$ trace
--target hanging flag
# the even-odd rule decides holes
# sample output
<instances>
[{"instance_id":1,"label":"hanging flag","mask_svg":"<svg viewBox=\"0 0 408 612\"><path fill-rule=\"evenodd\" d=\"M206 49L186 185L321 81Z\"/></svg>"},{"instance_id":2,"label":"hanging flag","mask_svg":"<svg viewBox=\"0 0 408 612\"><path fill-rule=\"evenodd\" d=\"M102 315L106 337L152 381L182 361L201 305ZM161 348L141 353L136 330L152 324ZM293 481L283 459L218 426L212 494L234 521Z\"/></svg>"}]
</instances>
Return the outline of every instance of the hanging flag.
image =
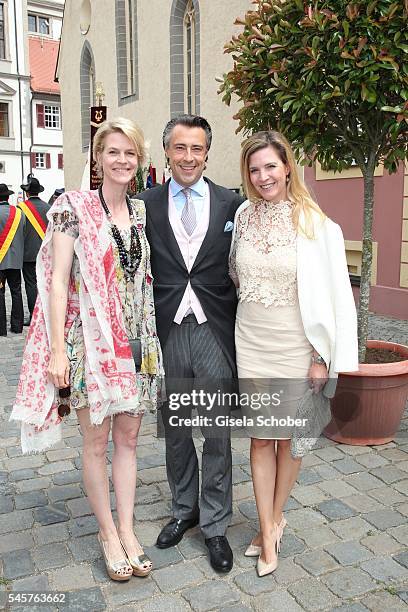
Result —
<instances>
[{"instance_id":1,"label":"hanging flag","mask_svg":"<svg viewBox=\"0 0 408 612\"><path fill-rule=\"evenodd\" d=\"M91 190L97 189L102 182L102 179L98 175L96 169L96 162L92 158L93 141L96 132L102 122L106 120L107 116L107 107L105 106L90 107L90 117L91 135L89 148L90 156L90 177L89 181Z\"/></svg>"}]
</instances>

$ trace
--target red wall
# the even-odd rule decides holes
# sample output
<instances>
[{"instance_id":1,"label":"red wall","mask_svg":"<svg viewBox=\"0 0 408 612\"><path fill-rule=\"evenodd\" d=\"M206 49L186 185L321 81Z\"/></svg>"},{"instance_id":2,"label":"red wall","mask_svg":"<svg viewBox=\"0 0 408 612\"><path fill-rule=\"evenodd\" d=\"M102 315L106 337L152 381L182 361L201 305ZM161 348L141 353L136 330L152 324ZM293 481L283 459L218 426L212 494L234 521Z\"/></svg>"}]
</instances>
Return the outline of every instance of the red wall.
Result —
<instances>
[{"instance_id":1,"label":"red wall","mask_svg":"<svg viewBox=\"0 0 408 612\"><path fill-rule=\"evenodd\" d=\"M371 291L370 309L375 313L404 318L408 318L408 290L399 288L400 276L403 194L404 173L402 165L397 174L389 175L385 170L383 176L375 178L375 199L373 229L373 239L378 243L377 260L377 284ZM305 168L305 181L325 213L342 227L345 240L361 240L363 219L363 178L348 179L324 180L315 181L315 168Z\"/></svg>"}]
</instances>

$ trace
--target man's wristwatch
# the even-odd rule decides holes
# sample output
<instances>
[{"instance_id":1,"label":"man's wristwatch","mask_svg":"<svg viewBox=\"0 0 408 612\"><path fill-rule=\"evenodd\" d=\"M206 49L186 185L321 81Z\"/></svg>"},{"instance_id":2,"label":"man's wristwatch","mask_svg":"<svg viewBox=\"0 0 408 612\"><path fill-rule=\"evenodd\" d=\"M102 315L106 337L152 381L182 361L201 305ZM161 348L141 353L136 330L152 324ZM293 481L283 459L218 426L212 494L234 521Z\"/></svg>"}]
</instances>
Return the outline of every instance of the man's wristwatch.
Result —
<instances>
[{"instance_id":1,"label":"man's wristwatch","mask_svg":"<svg viewBox=\"0 0 408 612\"><path fill-rule=\"evenodd\" d=\"M318 355L312 355L312 359L311 357L312 362L317 364L326 366L326 362L324 360L322 356Z\"/></svg>"}]
</instances>

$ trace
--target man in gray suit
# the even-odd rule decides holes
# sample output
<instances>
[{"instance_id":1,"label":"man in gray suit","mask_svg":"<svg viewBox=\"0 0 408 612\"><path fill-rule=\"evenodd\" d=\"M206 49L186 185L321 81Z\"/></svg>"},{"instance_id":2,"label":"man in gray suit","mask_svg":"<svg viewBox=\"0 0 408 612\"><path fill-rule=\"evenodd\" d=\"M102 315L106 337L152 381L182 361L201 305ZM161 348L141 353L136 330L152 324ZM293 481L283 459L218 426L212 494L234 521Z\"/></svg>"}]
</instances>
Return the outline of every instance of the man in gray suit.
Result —
<instances>
[{"instance_id":1,"label":"man in gray suit","mask_svg":"<svg viewBox=\"0 0 408 612\"><path fill-rule=\"evenodd\" d=\"M228 259L234 215L243 198L230 190L215 184L203 176L212 137L211 128L204 118L191 115L182 115L168 122L163 133L163 144L173 177L163 185L147 190L138 196L146 202L146 229L150 247L158 334L163 350L167 395L175 379L183 380L186 387L199 379L232 379L235 375L234 325L237 301L235 288L228 274ZM157 547L165 548L178 544L187 529L199 524L209 551L211 565L216 571L229 572L233 564L232 552L225 535L232 513L232 486L231 447L229 435L202 430L203 438L201 497L199 501L199 474L196 450L189 430L169 431L169 407L167 403L162 410L166 436L166 462L168 479L172 494L173 518L162 530L157 540ZM191 405L184 411L191 415Z\"/></svg>"},{"instance_id":2,"label":"man in gray suit","mask_svg":"<svg viewBox=\"0 0 408 612\"><path fill-rule=\"evenodd\" d=\"M23 321L24 315L21 288L21 270L23 265L25 217L21 210L9 204L8 199L14 192L10 190L6 184L0 184L0 336L7 336L7 324L5 300L5 287L7 282L10 290L12 301L12 306L10 324L10 330L15 333L21 333L23 328Z\"/></svg>"}]
</instances>

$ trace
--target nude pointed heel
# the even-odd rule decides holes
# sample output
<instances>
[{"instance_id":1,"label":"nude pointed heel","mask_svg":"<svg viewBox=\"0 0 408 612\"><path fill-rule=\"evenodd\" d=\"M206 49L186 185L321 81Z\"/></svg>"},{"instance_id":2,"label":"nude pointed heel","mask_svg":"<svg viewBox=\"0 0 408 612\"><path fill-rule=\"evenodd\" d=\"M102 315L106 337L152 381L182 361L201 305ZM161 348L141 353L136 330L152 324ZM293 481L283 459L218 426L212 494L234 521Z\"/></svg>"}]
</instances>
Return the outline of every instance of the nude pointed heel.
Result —
<instances>
[{"instance_id":1,"label":"nude pointed heel","mask_svg":"<svg viewBox=\"0 0 408 612\"><path fill-rule=\"evenodd\" d=\"M244 556L249 557L257 557L261 554L262 548L261 546L255 545L251 542L244 553Z\"/></svg>"},{"instance_id":2,"label":"nude pointed heel","mask_svg":"<svg viewBox=\"0 0 408 612\"><path fill-rule=\"evenodd\" d=\"M277 546L277 551L279 554L281 546L281 541L283 536L283 532L287 524L287 522L283 515L282 518L280 522L277 527L278 531Z\"/></svg>"},{"instance_id":3,"label":"nude pointed heel","mask_svg":"<svg viewBox=\"0 0 408 612\"><path fill-rule=\"evenodd\" d=\"M277 550L279 527L275 522L273 530L273 533L275 537L275 552L276 558L270 563L266 563L268 562L262 560L260 556L258 557L257 566L257 573L259 577L262 577L270 574L275 571L278 565L278 548Z\"/></svg>"}]
</instances>

